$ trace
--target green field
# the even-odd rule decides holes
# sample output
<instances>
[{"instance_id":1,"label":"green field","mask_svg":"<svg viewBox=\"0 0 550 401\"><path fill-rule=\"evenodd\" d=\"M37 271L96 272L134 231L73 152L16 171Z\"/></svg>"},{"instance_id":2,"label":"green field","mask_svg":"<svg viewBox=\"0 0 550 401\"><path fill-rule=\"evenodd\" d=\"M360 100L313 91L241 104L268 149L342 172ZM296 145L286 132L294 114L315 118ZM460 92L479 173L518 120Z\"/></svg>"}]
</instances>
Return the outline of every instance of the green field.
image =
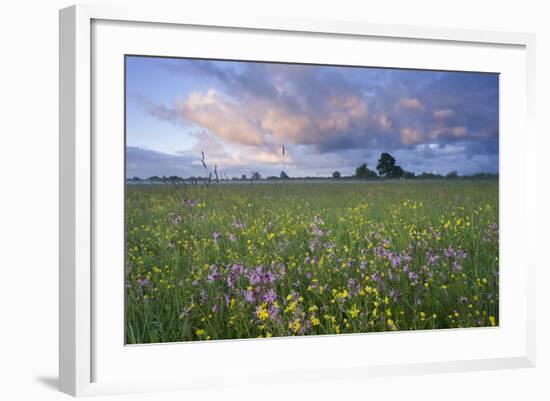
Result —
<instances>
[{"instance_id":1,"label":"green field","mask_svg":"<svg viewBox=\"0 0 550 401\"><path fill-rule=\"evenodd\" d=\"M471 181L462 180L378 182L327 182L232 183L213 185L126 185L126 340L128 344L301 335L491 326L498 325L499 290L498 285L498 182L489 180Z\"/></svg>"}]
</instances>

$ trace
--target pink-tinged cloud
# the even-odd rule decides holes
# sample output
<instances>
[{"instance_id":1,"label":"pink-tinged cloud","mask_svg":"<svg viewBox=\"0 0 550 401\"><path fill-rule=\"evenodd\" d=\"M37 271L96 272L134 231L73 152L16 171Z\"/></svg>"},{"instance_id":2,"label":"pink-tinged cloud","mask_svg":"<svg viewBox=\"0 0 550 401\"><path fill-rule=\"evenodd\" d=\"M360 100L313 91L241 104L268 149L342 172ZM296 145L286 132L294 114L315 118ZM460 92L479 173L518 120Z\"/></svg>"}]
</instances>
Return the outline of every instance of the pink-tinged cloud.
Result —
<instances>
[{"instance_id":1,"label":"pink-tinged cloud","mask_svg":"<svg viewBox=\"0 0 550 401\"><path fill-rule=\"evenodd\" d=\"M216 135L229 141L249 145L258 145L262 144L262 134L243 111L242 105L230 101L221 97L216 91L211 89L206 94L196 93L192 93L187 100L179 104L179 110L184 118L215 133Z\"/></svg>"},{"instance_id":2,"label":"pink-tinged cloud","mask_svg":"<svg viewBox=\"0 0 550 401\"><path fill-rule=\"evenodd\" d=\"M433 139L452 138L456 139L467 138L469 135L467 128L463 126L456 126L450 127L442 126L432 130L430 136Z\"/></svg>"},{"instance_id":3,"label":"pink-tinged cloud","mask_svg":"<svg viewBox=\"0 0 550 401\"><path fill-rule=\"evenodd\" d=\"M322 112L306 105L299 109L292 109L276 99L255 98L244 102L240 102L220 96L217 91L211 89L204 93L193 93L184 101L179 104L178 108L183 118L207 130L217 137L229 143L247 146L263 146L287 144L318 144L321 140L337 136L341 133L362 132L369 125L368 103L356 96L333 96L320 100L325 106ZM385 115L378 120L381 127L391 127L391 122Z\"/></svg>"},{"instance_id":4,"label":"pink-tinged cloud","mask_svg":"<svg viewBox=\"0 0 550 401\"><path fill-rule=\"evenodd\" d=\"M468 131L465 127L461 126L456 126L451 128L451 132L454 138L464 138L468 136Z\"/></svg>"},{"instance_id":5,"label":"pink-tinged cloud","mask_svg":"<svg viewBox=\"0 0 550 401\"><path fill-rule=\"evenodd\" d=\"M365 101L356 96L351 95L349 96L333 96L329 98L328 103L331 107L334 112L343 112L348 114L352 118L361 118L367 116L367 105Z\"/></svg>"},{"instance_id":6,"label":"pink-tinged cloud","mask_svg":"<svg viewBox=\"0 0 550 401\"><path fill-rule=\"evenodd\" d=\"M336 135L340 132L348 132L359 126L367 125L368 109L367 103L356 96L339 96L325 99L326 109L325 113L320 113L315 110L291 110L275 101L267 103L266 110L257 110L261 115L257 116L261 123L265 135L269 135L275 143L310 144L316 144L320 140Z\"/></svg>"},{"instance_id":7,"label":"pink-tinged cloud","mask_svg":"<svg viewBox=\"0 0 550 401\"><path fill-rule=\"evenodd\" d=\"M455 115L455 113L453 110L449 109L442 109L440 110L435 110L433 113L433 117L437 119L443 119L451 117Z\"/></svg>"},{"instance_id":8,"label":"pink-tinged cloud","mask_svg":"<svg viewBox=\"0 0 550 401\"><path fill-rule=\"evenodd\" d=\"M312 124L307 116L294 113L278 108L268 108L263 114L261 118L261 126L265 133L269 133L275 138L277 143L286 143L284 142L298 143L303 139L307 132L311 131Z\"/></svg>"},{"instance_id":9,"label":"pink-tinged cloud","mask_svg":"<svg viewBox=\"0 0 550 401\"><path fill-rule=\"evenodd\" d=\"M337 132L341 132L350 130L352 126L359 124L366 124L365 120L368 115L368 108L366 102L356 96L339 96L328 99L329 110L325 115L319 116L317 124L319 131L323 133L323 136Z\"/></svg>"},{"instance_id":10,"label":"pink-tinged cloud","mask_svg":"<svg viewBox=\"0 0 550 401\"><path fill-rule=\"evenodd\" d=\"M220 173L228 169L239 167L243 168L252 164L261 165L282 165L283 161L287 165L292 165L294 162L293 155L287 151L284 158L279 150L271 146L249 146L238 144L230 143L212 134L208 131L201 131L190 134L196 138L196 142L191 149L184 150L176 152L178 155L192 160L191 164L197 167L202 167L201 157L204 151L204 159L205 163L210 170L216 164Z\"/></svg>"},{"instance_id":11,"label":"pink-tinged cloud","mask_svg":"<svg viewBox=\"0 0 550 401\"><path fill-rule=\"evenodd\" d=\"M401 108L418 111L422 111L424 108L423 104L416 98L401 98L398 103L398 106Z\"/></svg>"},{"instance_id":12,"label":"pink-tinged cloud","mask_svg":"<svg viewBox=\"0 0 550 401\"><path fill-rule=\"evenodd\" d=\"M410 128L402 128L401 131L401 143L405 145L413 145L421 143L423 141L423 137L421 132L419 130Z\"/></svg>"}]
</instances>

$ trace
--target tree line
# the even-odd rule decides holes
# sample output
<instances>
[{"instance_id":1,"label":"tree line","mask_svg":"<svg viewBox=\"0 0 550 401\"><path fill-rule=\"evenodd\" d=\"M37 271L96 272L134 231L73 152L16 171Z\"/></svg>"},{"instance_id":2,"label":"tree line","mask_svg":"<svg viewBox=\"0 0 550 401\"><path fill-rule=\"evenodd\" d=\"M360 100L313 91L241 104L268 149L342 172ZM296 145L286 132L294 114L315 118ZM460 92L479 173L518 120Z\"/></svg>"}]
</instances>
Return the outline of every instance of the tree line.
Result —
<instances>
[{"instance_id":1,"label":"tree line","mask_svg":"<svg viewBox=\"0 0 550 401\"><path fill-rule=\"evenodd\" d=\"M382 153L379 159L376 167L376 171L369 169L367 163L363 163L355 169L355 174L350 176L343 176L339 171L335 171L331 174L333 179L364 179L368 180L381 179L456 179L460 178L475 179L491 179L498 178L498 174L481 172L469 175L459 175L456 171L452 171L445 175L437 174L439 173L424 172L418 175L413 172L405 170L396 163L396 159L388 153ZM263 179L259 172L253 172L248 176L242 173L241 177L224 178L223 181L243 181L274 180L288 180L293 179L283 170L279 176L269 176ZM186 179L175 175L171 176L154 176L144 179L137 177L130 178L129 181L171 182L198 181L209 179L208 177L190 177ZM295 179L327 179L327 177L295 177Z\"/></svg>"},{"instance_id":2,"label":"tree line","mask_svg":"<svg viewBox=\"0 0 550 401\"><path fill-rule=\"evenodd\" d=\"M364 163L357 167L353 178L366 179L375 179L379 178L394 179L455 179L459 178L480 179L498 178L498 174L480 172L475 174L459 176L458 171L452 171L445 175L437 174L439 173L424 172L418 175L414 172L404 170L402 167L396 164L396 159L388 153L382 153L378 161L376 168L377 172L369 169L366 163ZM336 170L333 174L333 178L340 178L341 174Z\"/></svg>"}]
</instances>

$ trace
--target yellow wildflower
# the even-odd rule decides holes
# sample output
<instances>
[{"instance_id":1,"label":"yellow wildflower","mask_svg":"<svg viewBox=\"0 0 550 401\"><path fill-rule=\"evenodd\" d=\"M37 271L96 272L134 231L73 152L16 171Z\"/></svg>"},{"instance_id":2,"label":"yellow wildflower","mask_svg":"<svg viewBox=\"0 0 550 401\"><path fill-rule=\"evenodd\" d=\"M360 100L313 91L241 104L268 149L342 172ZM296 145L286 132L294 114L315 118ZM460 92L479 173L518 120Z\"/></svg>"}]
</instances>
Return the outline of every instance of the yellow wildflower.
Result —
<instances>
[{"instance_id":1,"label":"yellow wildflower","mask_svg":"<svg viewBox=\"0 0 550 401\"><path fill-rule=\"evenodd\" d=\"M295 333L297 333L299 330L301 326L300 321L299 319L295 319L295 320L289 323L288 327Z\"/></svg>"},{"instance_id":2,"label":"yellow wildflower","mask_svg":"<svg viewBox=\"0 0 550 401\"><path fill-rule=\"evenodd\" d=\"M267 304L264 301L258 308L256 312L257 317L261 320L263 321L267 319L269 316L269 314L266 309Z\"/></svg>"},{"instance_id":3,"label":"yellow wildflower","mask_svg":"<svg viewBox=\"0 0 550 401\"><path fill-rule=\"evenodd\" d=\"M350 310L349 309L349 313L351 317L351 318L355 319L359 315L360 311L355 304L354 304Z\"/></svg>"}]
</instances>

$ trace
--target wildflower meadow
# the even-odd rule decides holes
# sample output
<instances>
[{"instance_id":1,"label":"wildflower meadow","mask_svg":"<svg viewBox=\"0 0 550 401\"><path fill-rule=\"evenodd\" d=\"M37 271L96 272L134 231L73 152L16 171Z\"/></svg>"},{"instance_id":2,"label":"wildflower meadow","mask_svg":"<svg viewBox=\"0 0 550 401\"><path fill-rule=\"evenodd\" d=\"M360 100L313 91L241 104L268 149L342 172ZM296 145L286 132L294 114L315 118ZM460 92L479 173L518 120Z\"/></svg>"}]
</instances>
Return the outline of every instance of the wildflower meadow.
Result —
<instances>
[{"instance_id":1,"label":"wildflower meadow","mask_svg":"<svg viewBox=\"0 0 550 401\"><path fill-rule=\"evenodd\" d=\"M338 180L303 182L241 182L206 185L169 184L127 185L125 202L126 236L125 294L126 340L127 344L256 338L495 326L499 324L499 271L498 180L394 180L373 182Z\"/></svg>"}]
</instances>

